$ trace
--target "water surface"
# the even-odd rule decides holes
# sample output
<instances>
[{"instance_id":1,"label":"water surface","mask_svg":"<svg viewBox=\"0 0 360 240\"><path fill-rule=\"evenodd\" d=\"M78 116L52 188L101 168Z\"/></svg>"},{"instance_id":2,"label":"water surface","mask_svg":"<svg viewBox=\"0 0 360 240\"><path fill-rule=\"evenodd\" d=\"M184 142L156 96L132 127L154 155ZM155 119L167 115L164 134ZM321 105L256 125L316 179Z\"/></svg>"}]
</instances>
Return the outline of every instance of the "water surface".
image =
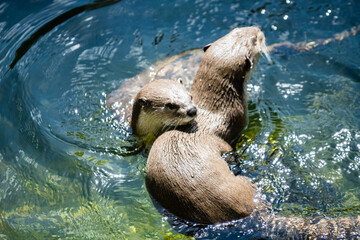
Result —
<instances>
[{"instance_id":1,"label":"water surface","mask_svg":"<svg viewBox=\"0 0 360 240\"><path fill-rule=\"evenodd\" d=\"M254 25L262 26L268 45L283 42L310 42L328 38L360 24L358 15L360 5L358 1L244 1L120 1L108 6L82 9L92 1L8 1L0 2L0 239L159 239L186 238L174 230L153 205L144 185L146 155L135 151L133 137L123 123L114 123L111 112L105 106L106 95L117 88L124 79L134 76L158 60L195 48L200 48L226 34L233 28ZM273 65L261 58L249 84L249 126L243 133L234 155L236 160L231 166L235 173L247 175L257 184L266 198L272 205L275 213L287 216L356 216L360 214L360 65L359 34L300 53L285 47L272 54ZM267 236L234 227L211 226L204 229L190 228L198 239L233 239ZM49 23L55 23L40 34L18 60L15 52L32 36ZM53 21L67 12L75 13L60 21ZM177 221L177 229L185 228L185 224Z\"/></svg>"}]
</instances>

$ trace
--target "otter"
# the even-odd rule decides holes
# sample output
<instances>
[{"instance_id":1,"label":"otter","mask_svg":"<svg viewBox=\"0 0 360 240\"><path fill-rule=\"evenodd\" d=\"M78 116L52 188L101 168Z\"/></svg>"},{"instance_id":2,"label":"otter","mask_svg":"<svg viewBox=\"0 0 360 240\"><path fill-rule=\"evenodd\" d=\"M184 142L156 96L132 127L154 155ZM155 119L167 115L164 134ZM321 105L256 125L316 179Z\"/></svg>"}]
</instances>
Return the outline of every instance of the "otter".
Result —
<instances>
[{"instance_id":1,"label":"otter","mask_svg":"<svg viewBox=\"0 0 360 240\"><path fill-rule=\"evenodd\" d=\"M186 220L199 223L210 224L225 222L249 216L255 208L254 196L256 192L255 187L247 177L234 176L221 155L232 150L230 144L245 126L247 117L246 84L253 68L262 51L266 48L264 35L258 27L237 28L205 48L205 52L190 92L194 102L198 109L198 114L195 119L196 123L182 129L168 131L159 136L151 147L146 168L146 185L149 192L154 199L169 211ZM145 114L138 112L133 117L137 119ZM150 122L144 118L143 122Z\"/></svg>"},{"instance_id":2,"label":"otter","mask_svg":"<svg viewBox=\"0 0 360 240\"><path fill-rule=\"evenodd\" d=\"M145 138L150 135L157 137L159 135L168 128L189 124L193 120L197 113L197 109L192 102L192 98L190 94L183 85L181 79L175 80L162 79L162 80L153 81L147 84L139 91L134 100L132 115L131 125L133 133L138 137Z\"/></svg>"},{"instance_id":3,"label":"otter","mask_svg":"<svg viewBox=\"0 0 360 240\"><path fill-rule=\"evenodd\" d=\"M268 57L264 34L258 27L246 27L232 30L230 33L204 48L204 54L190 91L194 102L202 112L197 119L204 131L215 134L230 144L232 144L238 137L247 124L247 101L246 86L254 67L263 52Z\"/></svg>"},{"instance_id":4,"label":"otter","mask_svg":"<svg viewBox=\"0 0 360 240\"><path fill-rule=\"evenodd\" d=\"M255 185L247 178L243 176L234 176L221 156L224 153L232 150L230 143L236 138L236 134L227 138L227 134L233 130L237 131L243 127L222 121L222 113L226 116L226 107L238 104L242 106L236 114L246 120L245 85L260 53L264 47L265 39L259 28L253 27L240 30L238 28L222 39L227 42L229 38L237 44L248 44L251 38L250 46L246 46L252 50L251 54L239 54L238 59L243 59L242 63L249 66L239 66L239 70L231 77L225 78L226 84L230 84L228 92L230 97L221 98L226 92L215 88L214 92L205 93L215 83L219 84L219 79L205 78L199 72L211 66L217 62L213 57L206 57L214 54L217 46L222 46L221 51L225 50L220 40L205 48L204 58L194 83L198 82L194 87L191 94L198 109L197 115L192 123L180 129L167 131L156 139L150 151L146 168L146 186L152 198L170 212L183 219L197 223L210 224L221 223L249 216L243 220L259 222L259 230L264 231L271 236L293 237L297 236L312 237L317 236L321 237L326 236L334 237L353 236L349 231L355 231L360 224L360 218L343 218L339 219L327 218L315 221L298 217L287 218L268 213L271 209L266 201L259 201L254 197L257 192ZM198 95L199 91L203 94L212 94L213 100L222 111L218 109L212 109L212 102L208 95ZM220 72L232 69L229 65L223 63L216 71ZM220 121L220 129L215 128ZM220 82L219 88L224 87ZM206 125L202 122L206 118Z\"/></svg>"},{"instance_id":5,"label":"otter","mask_svg":"<svg viewBox=\"0 0 360 240\"><path fill-rule=\"evenodd\" d=\"M209 224L220 223L249 216L255 208L254 196L256 192L256 188L247 177L239 176L235 176L231 171L221 155L232 150L232 147L223 140L213 134L209 134L201 131L192 132L176 130L172 130L164 133L157 138L150 150L146 167L146 186L151 196L163 207L180 218L196 223Z\"/></svg>"}]
</instances>

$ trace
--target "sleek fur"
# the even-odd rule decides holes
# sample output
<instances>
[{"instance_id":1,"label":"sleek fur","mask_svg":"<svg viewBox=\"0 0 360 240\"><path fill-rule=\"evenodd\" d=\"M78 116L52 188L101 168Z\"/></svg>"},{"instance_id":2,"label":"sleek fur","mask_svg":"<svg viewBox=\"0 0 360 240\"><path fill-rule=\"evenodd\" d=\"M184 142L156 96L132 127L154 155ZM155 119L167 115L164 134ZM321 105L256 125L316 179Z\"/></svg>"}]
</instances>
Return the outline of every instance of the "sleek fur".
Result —
<instances>
[{"instance_id":1,"label":"sleek fur","mask_svg":"<svg viewBox=\"0 0 360 240\"><path fill-rule=\"evenodd\" d=\"M135 99L133 107L131 125L134 134L140 137L145 137L149 134L156 136L160 135L165 129L176 126L185 125L193 120L197 113L197 108L193 105L191 97L189 93L182 84L181 81L175 81L163 79L148 83L140 90Z\"/></svg>"},{"instance_id":2,"label":"sleek fur","mask_svg":"<svg viewBox=\"0 0 360 240\"><path fill-rule=\"evenodd\" d=\"M250 77L253 68L260 56L262 52L266 52L265 38L264 35L258 27L247 27L235 29L222 38L207 46L199 68L190 90L194 103L201 111L197 120L200 126L204 128L206 132L213 133L226 141L230 144L237 140L241 132L247 126L247 102L246 85Z\"/></svg>"},{"instance_id":3,"label":"sleek fur","mask_svg":"<svg viewBox=\"0 0 360 240\"><path fill-rule=\"evenodd\" d=\"M232 150L231 146L221 139L212 134L208 134L199 132L191 133L174 130L164 133L155 141L150 151L147 165L146 184L148 190L155 200L168 210L177 216L193 222L209 224L224 222L245 217L251 214L255 207L254 200L255 187L246 177L234 176L221 155Z\"/></svg>"},{"instance_id":4,"label":"sleek fur","mask_svg":"<svg viewBox=\"0 0 360 240\"><path fill-rule=\"evenodd\" d=\"M245 217L251 214L255 208L254 197L256 191L254 186L246 177L234 176L220 155L233 149L230 144L245 126L247 117L246 84L252 69L264 45L264 36L258 27L251 27L232 30L229 34L213 43L206 51L191 89L191 94L198 108L198 115L195 119L196 123L196 128L192 126L166 132L155 141L150 151L147 166L146 185L153 198L169 211L182 218L193 222L210 224L224 222Z\"/></svg>"}]
</instances>

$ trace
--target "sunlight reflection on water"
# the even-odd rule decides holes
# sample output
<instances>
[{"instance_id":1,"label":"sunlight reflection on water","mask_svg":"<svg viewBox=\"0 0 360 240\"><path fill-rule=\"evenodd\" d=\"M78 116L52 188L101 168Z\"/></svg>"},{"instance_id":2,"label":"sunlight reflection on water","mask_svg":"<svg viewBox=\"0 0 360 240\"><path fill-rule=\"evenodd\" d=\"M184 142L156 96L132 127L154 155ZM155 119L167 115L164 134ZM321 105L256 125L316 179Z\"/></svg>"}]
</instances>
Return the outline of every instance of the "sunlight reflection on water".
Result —
<instances>
[{"instance_id":1,"label":"sunlight reflection on water","mask_svg":"<svg viewBox=\"0 0 360 240\"><path fill-rule=\"evenodd\" d=\"M0 4L0 167L0 238L70 238L159 239L179 236L154 207L144 185L146 155L140 154L126 122L113 120L114 113L105 107L105 97L118 87L123 80L134 76L158 60L206 45L238 26L259 25L264 31L268 45L281 42L315 42L319 39L325 39L359 24L358 15L359 3L352 1L311 2L307 1L255 2L243 2L200 1L155 2L122 1L111 6L81 13L58 25L39 38L16 64L13 70L8 70L17 50L30 35L60 14L90 2L87 1L35 1L31 2L9 1ZM340 43L335 42L300 53L289 47L280 48L272 53L273 64L261 59L248 86L249 96L249 125L240 138L231 168L238 174L245 174L254 181L278 214L312 217L321 214L331 216L344 215L359 216L360 134L359 35L346 38ZM196 228L179 221L177 227L197 234L199 238L228 239L265 237L254 222L240 221L236 223Z\"/></svg>"}]
</instances>

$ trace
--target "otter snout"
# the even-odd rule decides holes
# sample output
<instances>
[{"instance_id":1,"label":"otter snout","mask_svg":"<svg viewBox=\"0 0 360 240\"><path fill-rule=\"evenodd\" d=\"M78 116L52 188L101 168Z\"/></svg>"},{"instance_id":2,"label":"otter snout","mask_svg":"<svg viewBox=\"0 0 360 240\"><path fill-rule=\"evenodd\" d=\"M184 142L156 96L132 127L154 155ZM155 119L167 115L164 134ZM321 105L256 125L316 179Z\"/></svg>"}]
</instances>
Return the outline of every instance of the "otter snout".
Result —
<instances>
[{"instance_id":1,"label":"otter snout","mask_svg":"<svg viewBox=\"0 0 360 240\"><path fill-rule=\"evenodd\" d=\"M197 113L197 108L195 107L190 108L187 112L187 116L191 117L195 117Z\"/></svg>"}]
</instances>

